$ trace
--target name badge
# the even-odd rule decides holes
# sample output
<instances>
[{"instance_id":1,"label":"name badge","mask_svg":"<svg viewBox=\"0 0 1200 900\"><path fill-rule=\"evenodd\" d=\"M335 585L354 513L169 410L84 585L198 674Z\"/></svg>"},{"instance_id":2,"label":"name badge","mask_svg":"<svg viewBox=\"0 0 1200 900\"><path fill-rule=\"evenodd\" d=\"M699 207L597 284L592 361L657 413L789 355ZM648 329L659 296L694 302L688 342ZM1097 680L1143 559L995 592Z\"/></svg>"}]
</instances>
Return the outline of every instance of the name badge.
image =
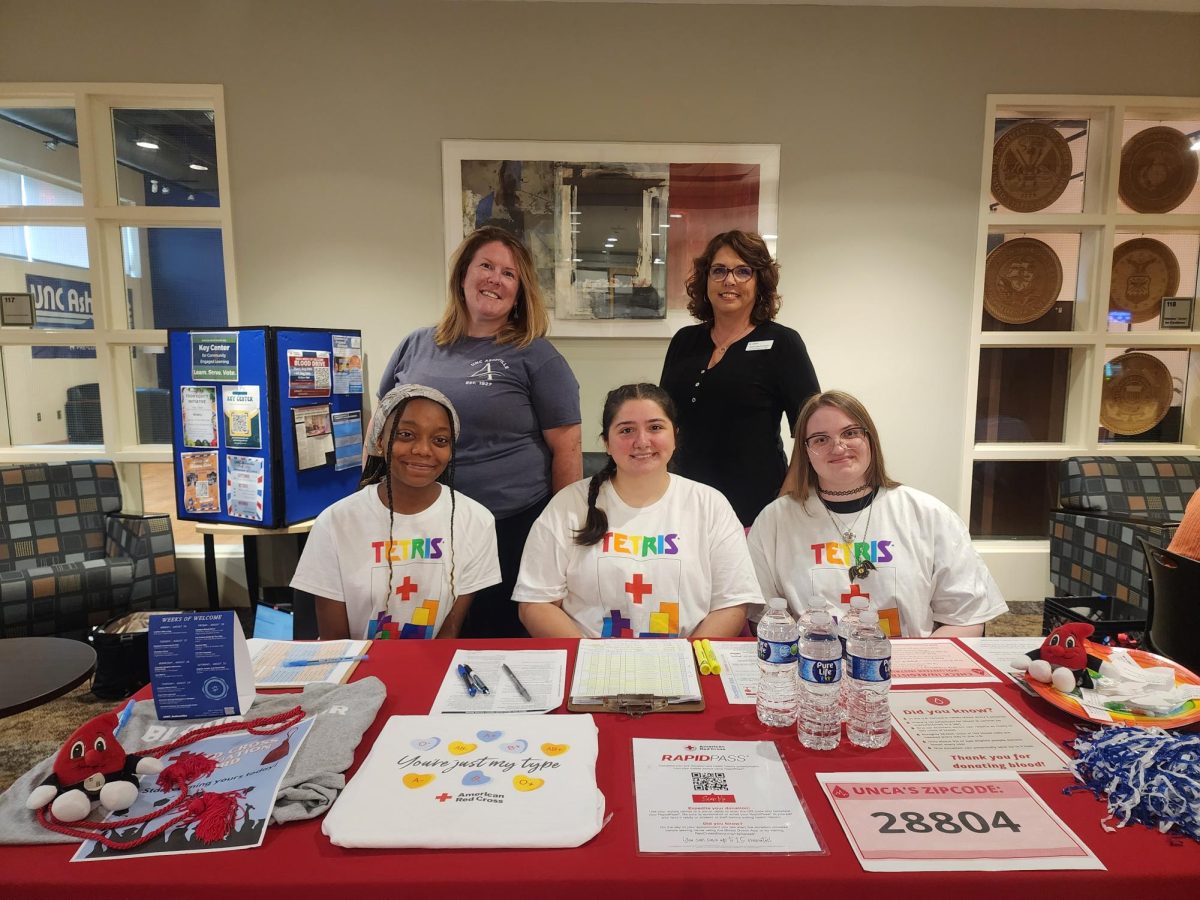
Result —
<instances>
[{"instance_id":1,"label":"name badge","mask_svg":"<svg viewBox=\"0 0 1200 900\"><path fill-rule=\"evenodd\" d=\"M773 345L773 339L769 339L767 340L762 340L749 342L746 347L746 352L753 351L770 349Z\"/></svg>"}]
</instances>

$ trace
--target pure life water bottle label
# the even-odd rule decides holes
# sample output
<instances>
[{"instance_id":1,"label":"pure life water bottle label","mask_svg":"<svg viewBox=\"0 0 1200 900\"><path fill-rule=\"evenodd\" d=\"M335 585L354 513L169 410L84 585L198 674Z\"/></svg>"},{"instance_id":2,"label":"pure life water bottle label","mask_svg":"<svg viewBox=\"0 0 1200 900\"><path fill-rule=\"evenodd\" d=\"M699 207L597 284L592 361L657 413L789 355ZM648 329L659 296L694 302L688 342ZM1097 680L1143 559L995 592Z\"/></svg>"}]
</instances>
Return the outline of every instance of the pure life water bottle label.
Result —
<instances>
[{"instance_id":1,"label":"pure life water bottle label","mask_svg":"<svg viewBox=\"0 0 1200 900\"><path fill-rule=\"evenodd\" d=\"M795 663L799 655L798 643L794 641L790 642L777 642L758 639L758 655L760 660L771 663L782 664Z\"/></svg>"},{"instance_id":2,"label":"pure life water bottle label","mask_svg":"<svg viewBox=\"0 0 1200 900\"><path fill-rule=\"evenodd\" d=\"M832 684L840 682L841 676L842 661L841 657L831 660L819 660L801 656L799 668L800 677L805 681L816 684Z\"/></svg>"},{"instance_id":3,"label":"pure life water bottle label","mask_svg":"<svg viewBox=\"0 0 1200 900\"><path fill-rule=\"evenodd\" d=\"M884 682L890 680L890 658L869 658L850 656L850 663L851 677L856 680L866 682Z\"/></svg>"}]
</instances>

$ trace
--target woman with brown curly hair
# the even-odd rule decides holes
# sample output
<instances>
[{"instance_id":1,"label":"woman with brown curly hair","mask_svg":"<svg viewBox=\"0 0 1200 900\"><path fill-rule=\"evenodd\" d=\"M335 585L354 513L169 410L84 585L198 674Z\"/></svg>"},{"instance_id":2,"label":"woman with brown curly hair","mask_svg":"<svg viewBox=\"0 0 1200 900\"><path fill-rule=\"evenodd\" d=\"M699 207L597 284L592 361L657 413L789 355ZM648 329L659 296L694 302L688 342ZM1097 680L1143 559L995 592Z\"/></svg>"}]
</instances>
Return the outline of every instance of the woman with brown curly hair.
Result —
<instances>
[{"instance_id":1,"label":"woman with brown curly hair","mask_svg":"<svg viewBox=\"0 0 1200 900\"><path fill-rule=\"evenodd\" d=\"M779 309L779 268L759 234L733 230L716 235L697 259L687 285L690 312L701 323L680 329L669 344L660 380L679 410L680 439L675 469L682 476L714 486L727 497L744 526L752 524L758 513L780 493L788 468L780 433L781 414L793 429L801 405L820 388L802 338L796 331L773 321Z\"/></svg>"}]
</instances>

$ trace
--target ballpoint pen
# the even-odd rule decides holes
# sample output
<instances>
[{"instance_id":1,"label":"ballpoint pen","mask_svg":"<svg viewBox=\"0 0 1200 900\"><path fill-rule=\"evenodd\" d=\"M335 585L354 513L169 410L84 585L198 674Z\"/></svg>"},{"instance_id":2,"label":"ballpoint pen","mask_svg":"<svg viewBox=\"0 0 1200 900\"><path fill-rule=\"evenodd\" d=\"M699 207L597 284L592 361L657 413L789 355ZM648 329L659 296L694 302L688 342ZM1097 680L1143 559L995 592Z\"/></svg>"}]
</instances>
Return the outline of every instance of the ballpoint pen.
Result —
<instances>
[{"instance_id":1,"label":"ballpoint pen","mask_svg":"<svg viewBox=\"0 0 1200 900\"><path fill-rule=\"evenodd\" d=\"M477 689L472 680L469 668L461 663L457 668L457 672L464 682L467 692L470 697L476 697Z\"/></svg>"},{"instance_id":2,"label":"ballpoint pen","mask_svg":"<svg viewBox=\"0 0 1200 900\"><path fill-rule=\"evenodd\" d=\"M465 673L465 677L472 683L477 690L485 694L489 694L490 690L478 675L473 671L469 665L464 664L459 667Z\"/></svg>"},{"instance_id":3,"label":"ballpoint pen","mask_svg":"<svg viewBox=\"0 0 1200 900\"><path fill-rule=\"evenodd\" d=\"M347 662L361 661L369 659L369 655L360 655L358 656L350 656L323 658L286 660L281 664L285 667L297 667L317 665L336 664Z\"/></svg>"},{"instance_id":4,"label":"ballpoint pen","mask_svg":"<svg viewBox=\"0 0 1200 900\"><path fill-rule=\"evenodd\" d=\"M531 696L524 686L507 664L502 664L502 669L512 681L519 693L526 702L531 702Z\"/></svg>"}]
</instances>

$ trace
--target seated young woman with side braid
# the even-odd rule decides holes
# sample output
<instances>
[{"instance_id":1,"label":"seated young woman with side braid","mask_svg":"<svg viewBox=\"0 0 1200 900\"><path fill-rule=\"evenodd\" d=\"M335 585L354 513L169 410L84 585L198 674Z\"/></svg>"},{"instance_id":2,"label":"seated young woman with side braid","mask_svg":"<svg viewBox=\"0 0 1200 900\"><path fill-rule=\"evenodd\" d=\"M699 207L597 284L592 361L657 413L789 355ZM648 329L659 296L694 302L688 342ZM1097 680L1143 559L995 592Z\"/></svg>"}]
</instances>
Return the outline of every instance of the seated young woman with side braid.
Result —
<instances>
[{"instance_id":1,"label":"seated young woman with side braid","mask_svg":"<svg viewBox=\"0 0 1200 900\"><path fill-rule=\"evenodd\" d=\"M748 608L763 604L742 527L727 499L714 488L668 473L667 465L675 449L676 417L673 402L662 388L645 383L620 386L608 394L602 414L602 436L610 459L603 471L560 490L533 526L525 547L513 600L520 602L520 619L533 637L731 637L742 633Z\"/></svg>"},{"instance_id":2,"label":"seated young woman with side braid","mask_svg":"<svg viewBox=\"0 0 1200 900\"><path fill-rule=\"evenodd\" d=\"M459 419L450 401L436 389L408 383L392 389L381 400L366 442L368 455L359 491L325 509L315 522L290 586L315 594L320 639L392 637L401 638L456 638L474 593L501 580L493 516L484 506L453 490L454 445L459 432Z\"/></svg>"}]
</instances>

